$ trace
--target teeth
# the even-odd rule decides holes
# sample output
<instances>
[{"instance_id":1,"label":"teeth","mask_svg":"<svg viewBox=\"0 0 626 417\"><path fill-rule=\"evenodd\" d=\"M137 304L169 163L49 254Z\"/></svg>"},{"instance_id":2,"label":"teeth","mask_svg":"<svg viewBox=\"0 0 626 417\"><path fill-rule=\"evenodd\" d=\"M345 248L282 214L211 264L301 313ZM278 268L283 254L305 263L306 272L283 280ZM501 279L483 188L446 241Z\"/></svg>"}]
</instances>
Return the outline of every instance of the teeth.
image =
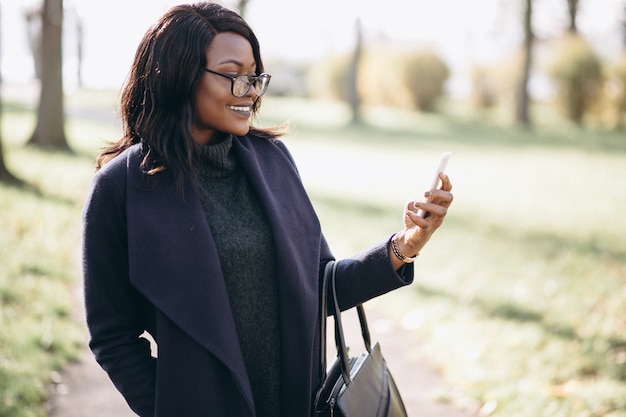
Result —
<instances>
[{"instance_id":1,"label":"teeth","mask_svg":"<svg viewBox=\"0 0 626 417\"><path fill-rule=\"evenodd\" d=\"M232 110L237 111L245 112L250 111L250 106L228 106L228 108Z\"/></svg>"}]
</instances>

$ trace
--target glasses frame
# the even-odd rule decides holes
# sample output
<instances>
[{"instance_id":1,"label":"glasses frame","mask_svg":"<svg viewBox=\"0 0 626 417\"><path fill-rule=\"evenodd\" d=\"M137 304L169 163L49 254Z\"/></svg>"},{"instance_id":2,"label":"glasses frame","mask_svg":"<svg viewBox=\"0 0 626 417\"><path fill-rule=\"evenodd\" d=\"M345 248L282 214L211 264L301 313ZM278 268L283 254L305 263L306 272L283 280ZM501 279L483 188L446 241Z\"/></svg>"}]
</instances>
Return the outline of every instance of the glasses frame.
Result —
<instances>
[{"instance_id":1,"label":"glasses frame","mask_svg":"<svg viewBox=\"0 0 626 417\"><path fill-rule=\"evenodd\" d=\"M238 74L234 75L226 74L209 69L205 67L205 71L213 74L221 76L230 80L231 82L231 94L238 98L245 96L249 91L252 85L254 85L257 81L265 79L267 80L264 85L264 89L259 93L257 90L257 97L264 95L268 88L271 77L271 75L266 73L262 73L257 76L253 76L246 74ZM240 95L235 94L234 87L235 81L240 78L246 78L248 82L248 87L244 93ZM255 88L256 91L256 85Z\"/></svg>"}]
</instances>

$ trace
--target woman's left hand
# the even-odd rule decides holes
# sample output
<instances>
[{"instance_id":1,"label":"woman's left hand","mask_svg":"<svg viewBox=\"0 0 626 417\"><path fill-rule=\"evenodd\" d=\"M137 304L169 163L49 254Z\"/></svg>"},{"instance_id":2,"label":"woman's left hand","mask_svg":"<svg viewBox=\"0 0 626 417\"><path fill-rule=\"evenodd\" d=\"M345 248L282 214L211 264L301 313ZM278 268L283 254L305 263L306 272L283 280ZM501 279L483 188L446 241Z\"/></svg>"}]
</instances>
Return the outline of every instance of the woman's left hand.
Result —
<instances>
[{"instance_id":1,"label":"woman's left hand","mask_svg":"<svg viewBox=\"0 0 626 417\"><path fill-rule=\"evenodd\" d=\"M417 255L430 239L432 235L443 222L446 215L447 211L453 200L452 187L449 177L445 174L441 173L439 176L441 180L441 187L438 189L428 190L424 195L426 201L410 201L405 205L403 213L404 229L393 237L400 252L408 257L413 257ZM391 252L392 259L398 267L402 265L402 261ZM427 214L423 217L419 216L417 213L421 209Z\"/></svg>"}]
</instances>

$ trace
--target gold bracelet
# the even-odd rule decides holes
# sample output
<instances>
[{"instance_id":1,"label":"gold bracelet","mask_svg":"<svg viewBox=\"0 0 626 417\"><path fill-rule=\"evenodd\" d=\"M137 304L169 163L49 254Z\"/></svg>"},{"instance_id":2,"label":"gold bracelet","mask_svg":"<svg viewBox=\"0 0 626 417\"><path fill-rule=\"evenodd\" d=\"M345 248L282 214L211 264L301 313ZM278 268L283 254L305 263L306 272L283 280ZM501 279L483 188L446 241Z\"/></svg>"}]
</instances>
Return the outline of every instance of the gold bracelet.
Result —
<instances>
[{"instance_id":1,"label":"gold bracelet","mask_svg":"<svg viewBox=\"0 0 626 417\"><path fill-rule=\"evenodd\" d=\"M396 241L395 242L396 235L394 235L391 240L391 247L394 254L398 259L405 263L412 263L416 260L419 255L419 251L415 257L410 257L406 255L401 252Z\"/></svg>"}]
</instances>

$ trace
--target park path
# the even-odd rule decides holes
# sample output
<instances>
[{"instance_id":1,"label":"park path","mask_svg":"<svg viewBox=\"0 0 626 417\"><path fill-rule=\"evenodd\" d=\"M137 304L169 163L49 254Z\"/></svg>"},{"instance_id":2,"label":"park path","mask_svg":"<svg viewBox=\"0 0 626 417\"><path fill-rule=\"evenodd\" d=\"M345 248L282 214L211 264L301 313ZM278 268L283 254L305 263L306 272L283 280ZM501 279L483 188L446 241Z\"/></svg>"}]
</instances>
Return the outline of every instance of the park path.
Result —
<instances>
[{"instance_id":1,"label":"park path","mask_svg":"<svg viewBox=\"0 0 626 417\"><path fill-rule=\"evenodd\" d=\"M380 310L366 307L372 340L380 343L381 348L403 397L408 415L412 417L473 417L478 415L476 405L457 396L456 392L432 366L417 358L414 351L419 348L420 341L415 332L404 328L398 320L386 317ZM59 374L50 390L51 394L48 403L49 417L137 417L130 410L121 396L115 389L105 373L95 361L85 342L85 348L79 362L71 364ZM358 320L354 309L342 314L346 338L355 354L363 350ZM84 315L81 291L78 287L75 292L76 304L76 318L84 323ZM329 327L329 349L334 349L333 336ZM329 362L334 356L334 352L329 352ZM332 328L332 319L328 326Z\"/></svg>"}]
</instances>

